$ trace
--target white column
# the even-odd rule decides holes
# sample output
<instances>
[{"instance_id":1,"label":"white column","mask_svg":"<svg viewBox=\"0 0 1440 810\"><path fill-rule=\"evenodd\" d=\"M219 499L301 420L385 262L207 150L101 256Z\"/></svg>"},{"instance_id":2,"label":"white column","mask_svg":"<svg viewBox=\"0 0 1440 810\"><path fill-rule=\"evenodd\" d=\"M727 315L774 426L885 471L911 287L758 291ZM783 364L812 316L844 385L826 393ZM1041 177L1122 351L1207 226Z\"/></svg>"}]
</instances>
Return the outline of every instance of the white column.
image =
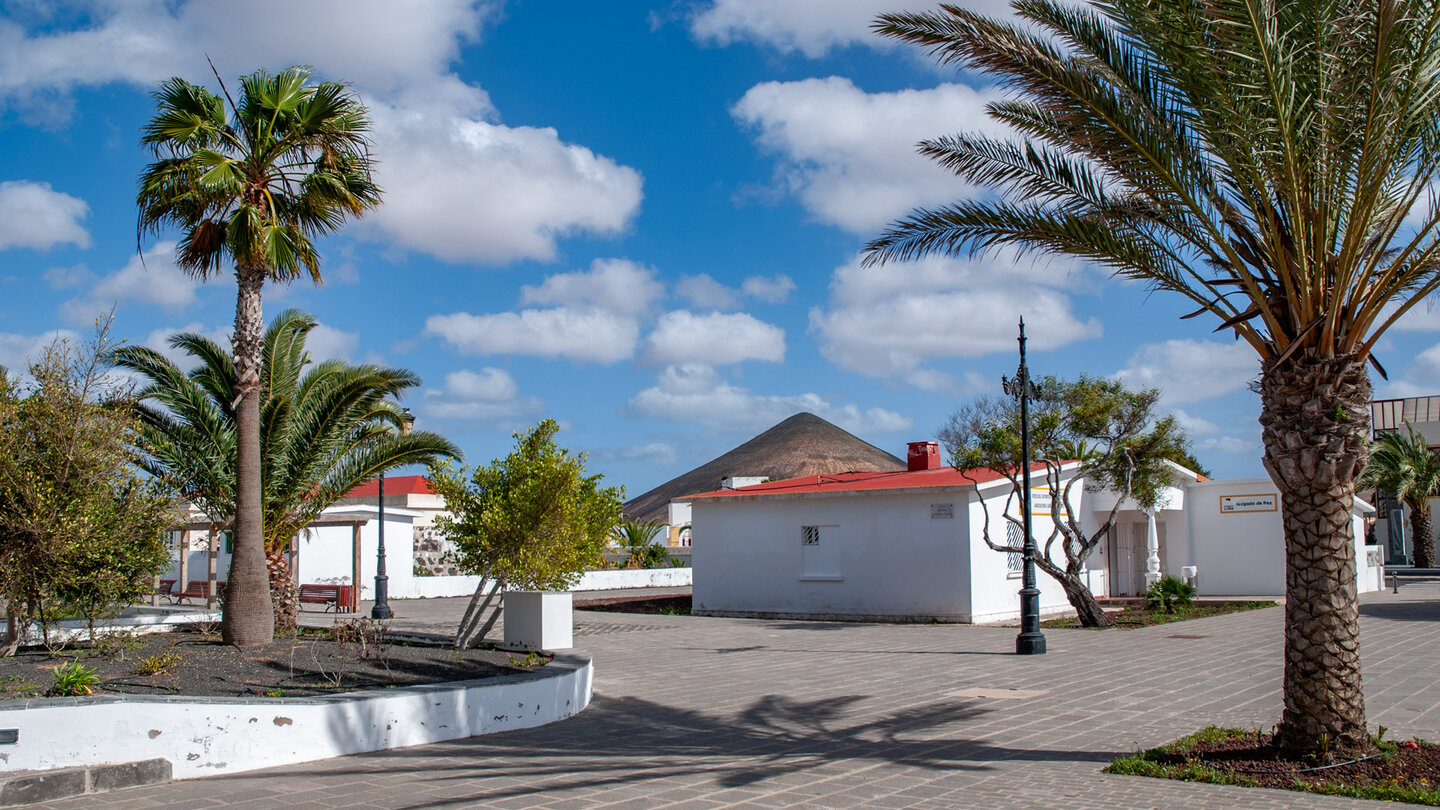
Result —
<instances>
[{"instance_id":1,"label":"white column","mask_svg":"<svg viewBox=\"0 0 1440 810\"><path fill-rule=\"evenodd\" d=\"M1155 511L1152 509L1145 512L1147 518L1146 535L1146 547L1147 551L1145 579L1147 587L1156 583L1161 578L1160 563L1158 552L1158 532Z\"/></svg>"}]
</instances>

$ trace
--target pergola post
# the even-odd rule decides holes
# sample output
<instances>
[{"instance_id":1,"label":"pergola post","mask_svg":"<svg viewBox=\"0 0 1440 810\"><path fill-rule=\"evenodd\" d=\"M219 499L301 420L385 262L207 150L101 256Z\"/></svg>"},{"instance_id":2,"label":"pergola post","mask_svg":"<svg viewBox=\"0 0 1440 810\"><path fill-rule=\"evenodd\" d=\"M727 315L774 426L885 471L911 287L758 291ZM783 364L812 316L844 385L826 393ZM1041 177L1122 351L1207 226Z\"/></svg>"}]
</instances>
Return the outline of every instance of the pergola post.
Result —
<instances>
[{"instance_id":1,"label":"pergola post","mask_svg":"<svg viewBox=\"0 0 1440 810\"><path fill-rule=\"evenodd\" d=\"M206 604L207 610L214 610L216 605L217 597L218 540L218 530L213 522L209 524L208 535L209 541L207 581L207 597Z\"/></svg>"}]
</instances>

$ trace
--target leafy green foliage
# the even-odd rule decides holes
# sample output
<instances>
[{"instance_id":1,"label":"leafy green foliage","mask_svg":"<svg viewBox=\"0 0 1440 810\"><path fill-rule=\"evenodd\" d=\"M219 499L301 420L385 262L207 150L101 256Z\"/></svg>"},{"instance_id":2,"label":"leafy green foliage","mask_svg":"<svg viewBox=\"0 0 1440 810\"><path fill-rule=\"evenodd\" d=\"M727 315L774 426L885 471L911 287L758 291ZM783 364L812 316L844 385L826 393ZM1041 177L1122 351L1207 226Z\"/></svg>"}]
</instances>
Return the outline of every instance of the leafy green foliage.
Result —
<instances>
[{"instance_id":1,"label":"leafy green foliage","mask_svg":"<svg viewBox=\"0 0 1440 810\"><path fill-rule=\"evenodd\" d=\"M263 69L242 77L238 102L228 110L225 98L176 76L164 82L154 94L157 111L142 130L142 141L158 157L141 175L137 197L140 231L158 233L173 226L184 233L177 255L180 266L203 278L222 271L227 258L240 265L261 266L272 280L289 281L305 273L320 282L320 258L312 239L339 230L348 216L359 216L379 205L381 192L371 176L374 161L368 139L370 126L365 107L342 83L328 82L310 83L310 69L292 66L272 75Z\"/></svg>"},{"instance_id":2,"label":"leafy green foliage","mask_svg":"<svg viewBox=\"0 0 1440 810\"><path fill-rule=\"evenodd\" d=\"M55 696L79 696L92 694L96 685L100 682L100 677L94 669L82 665L77 661L72 661L58 667L54 671L54 678L50 693Z\"/></svg>"},{"instance_id":3,"label":"leafy green foliage","mask_svg":"<svg viewBox=\"0 0 1440 810\"><path fill-rule=\"evenodd\" d=\"M447 464L433 465L429 474L433 488L443 496L452 517L437 517L436 528L456 545L456 561L462 569L521 590L563 590L573 585L584 571L597 566L601 552L621 516L623 488L601 488L599 475L584 475L585 454L572 455L553 441L559 425L548 418L526 433L515 433L516 447L505 459L497 459L489 466L457 471Z\"/></svg>"},{"instance_id":4,"label":"leafy green foliage","mask_svg":"<svg viewBox=\"0 0 1440 810\"><path fill-rule=\"evenodd\" d=\"M1187 439L1172 417L1154 418L1157 390L1130 391L1121 381L1084 376L1069 382L1052 376L1037 381L1039 396L1032 399L1029 411L1033 487L1047 489L1052 503L1051 518L1034 522L1039 549L1037 567L1066 585L1066 592L1086 626L1109 624L1079 578L1087 559L1107 533L1124 498L1119 499L1096 531L1087 534L1080 524L1072 489L1082 479L1090 490L1110 490L1131 498L1144 507L1156 506L1164 487L1172 483L1173 468L1166 461L1185 451ZM1002 520L1020 525L1017 500L1023 496L1023 462L1019 403L1012 398L980 397L956 411L938 434L957 468L996 470L1012 483ZM988 512L982 535L991 548L1012 554L1021 547L993 539Z\"/></svg>"},{"instance_id":5,"label":"leafy green foliage","mask_svg":"<svg viewBox=\"0 0 1440 810\"><path fill-rule=\"evenodd\" d=\"M144 657L133 670L133 674L145 676L168 675L174 667L183 662L183 655L173 650L169 650Z\"/></svg>"},{"instance_id":6,"label":"leafy green foliage","mask_svg":"<svg viewBox=\"0 0 1440 810\"><path fill-rule=\"evenodd\" d=\"M669 554L665 547L655 543L655 539L662 531L664 524L657 521L641 521L631 518L625 518L618 526L614 535L623 550L628 553L627 568L645 569L660 567L668 562Z\"/></svg>"},{"instance_id":7,"label":"leafy green foliage","mask_svg":"<svg viewBox=\"0 0 1440 810\"><path fill-rule=\"evenodd\" d=\"M1416 564L1426 568L1434 563L1432 543L1425 542L1421 535L1429 535L1431 528L1429 498L1440 492L1440 456L1430 451L1426 439L1407 421L1403 430L1389 431L1379 434L1370 446L1370 461L1360 479L1361 487L1378 487L1409 507Z\"/></svg>"},{"instance_id":8,"label":"leafy green foliage","mask_svg":"<svg viewBox=\"0 0 1440 810\"><path fill-rule=\"evenodd\" d=\"M281 550L324 509L358 485L394 468L461 456L458 448L443 436L426 430L404 434L398 429L406 417L396 399L422 382L415 372L370 364L354 365L338 359L313 363L306 342L318 323L311 315L292 309L275 316L264 335L261 370L261 452L266 548L273 553ZM153 348L126 345L115 352L117 366L136 372L145 381L136 410L143 425L140 437L144 467L151 475L174 486L222 527L227 527L235 511L235 414L231 407L237 393L234 361L228 349L197 333L180 333L171 337L169 344L199 362L188 373Z\"/></svg>"},{"instance_id":9,"label":"leafy green foliage","mask_svg":"<svg viewBox=\"0 0 1440 810\"><path fill-rule=\"evenodd\" d=\"M37 620L48 634L47 621L61 612L87 618L93 638L96 619L150 592L154 578L170 563L162 534L176 519L169 492L161 483L140 477L133 442L137 426L125 391L115 388L107 376L108 322L102 321L92 342L79 346L63 340L52 344L29 368L29 380L23 382L0 369L0 597L7 606L7 630L0 654L12 654L27 624Z\"/></svg>"},{"instance_id":10,"label":"leafy green foliage","mask_svg":"<svg viewBox=\"0 0 1440 810\"><path fill-rule=\"evenodd\" d=\"M1165 575L1147 588L1146 597L1148 607L1153 610L1160 610L1167 614L1174 614L1177 610L1188 608L1192 605L1196 591L1193 585L1171 575Z\"/></svg>"}]
</instances>

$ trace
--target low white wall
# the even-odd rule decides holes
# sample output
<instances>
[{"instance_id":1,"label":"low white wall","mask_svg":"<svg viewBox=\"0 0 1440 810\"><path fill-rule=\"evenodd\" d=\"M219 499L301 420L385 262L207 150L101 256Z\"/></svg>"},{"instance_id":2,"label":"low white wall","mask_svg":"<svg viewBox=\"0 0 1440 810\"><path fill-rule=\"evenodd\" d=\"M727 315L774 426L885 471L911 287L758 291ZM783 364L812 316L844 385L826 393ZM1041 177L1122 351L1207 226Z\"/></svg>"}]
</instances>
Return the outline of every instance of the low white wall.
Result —
<instances>
[{"instance_id":1,"label":"low white wall","mask_svg":"<svg viewBox=\"0 0 1440 810\"><path fill-rule=\"evenodd\" d=\"M676 568L607 570L585 572L571 591L617 590L634 588L687 586L692 584L692 568ZM482 579L478 576L438 576L434 577L413 577L398 588L392 579L389 591L390 598L429 598L469 596L474 594Z\"/></svg>"},{"instance_id":2,"label":"low white wall","mask_svg":"<svg viewBox=\"0 0 1440 810\"><path fill-rule=\"evenodd\" d=\"M682 568L632 569L593 571L584 572L579 582L570 590L581 591L609 590L654 587L671 587L690 586L693 581L693 569L688 567Z\"/></svg>"},{"instance_id":3,"label":"low white wall","mask_svg":"<svg viewBox=\"0 0 1440 810\"><path fill-rule=\"evenodd\" d=\"M99 697L33 700L0 712L0 727L18 729L18 741L1 749L0 773L165 758L171 762L177 779L232 773L371 751L425 744L540 725L571 716L587 706L592 696L593 667L587 655L560 656L540 670L496 679L362 692L330 698L241 698Z\"/></svg>"}]
</instances>

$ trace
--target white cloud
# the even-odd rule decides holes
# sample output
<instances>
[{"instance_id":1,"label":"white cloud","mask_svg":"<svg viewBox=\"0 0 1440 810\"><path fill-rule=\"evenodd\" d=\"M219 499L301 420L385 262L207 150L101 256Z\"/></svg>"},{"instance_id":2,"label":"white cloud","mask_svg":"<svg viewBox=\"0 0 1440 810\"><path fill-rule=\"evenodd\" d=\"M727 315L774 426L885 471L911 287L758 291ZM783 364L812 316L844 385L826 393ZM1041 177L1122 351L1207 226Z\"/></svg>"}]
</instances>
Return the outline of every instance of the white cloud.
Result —
<instances>
[{"instance_id":1,"label":"white cloud","mask_svg":"<svg viewBox=\"0 0 1440 810\"><path fill-rule=\"evenodd\" d=\"M0 103L51 127L65 121L74 105L68 94L78 87L120 82L146 87L175 74L204 82L210 77L207 53L233 87L234 77L256 65L310 64L320 76L350 81L370 108L385 204L355 228L355 233L456 262L504 263L518 258L551 259L558 239L573 234L604 236L620 233L636 214L641 198L641 174L577 144L566 143L553 128L505 126L484 90L465 83L449 69L465 43L477 40L486 23L497 17L501 3L488 0L445 0L416 4L369 0L316 0L298 5L281 0L232 3L139 1L96 7L84 29L66 30L41 19L29 30L13 20L0 20Z\"/></svg>"},{"instance_id":2,"label":"white cloud","mask_svg":"<svg viewBox=\"0 0 1440 810\"><path fill-rule=\"evenodd\" d=\"M748 360L783 361L786 348L784 330L743 313L718 313L696 314L685 309L664 314L647 338L646 359L658 365L695 362L711 365L726 365Z\"/></svg>"},{"instance_id":3,"label":"white cloud","mask_svg":"<svg viewBox=\"0 0 1440 810\"><path fill-rule=\"evenodd\" d=\"M632 462L658 466L670 466L678 463L678 454L675 448L669 444L657 442L644 445L597 451L593 457L599 462Z\"/></svg>"},{"instance_id":4,"label":"white cloud","mask_svg":"<svg viewBox=\"0 0 1440 810\"><path fill-rule=\"evenodd\" d=\"M878 267L863 267L857 258L834 272L828 306L810 310L810 331L817 336L823 356L842 368L880 378L896 380L924 390L958 391L961 386L954 378L930 365L934 360L1014 351L1017 318L1025 317L1030 350L1043 351L1101 335L1102 326L1094 317L1084 321L1074 314L1068 294L1057 286L1076 280L1067 261L1019 262L1007 253L962 261L939 256Z\"/></svg>"},{"instance_id":5,"label":"white cloud","mask_svg":"<svg viewBox=\"0 0 1440 810\"><path fill-rule=\"evenodd\" d=\"M313 363L332 359L349 360L359 345L359 333L346 332L320 322L308 335L306 345L307 351Z\"/></svg>"},{"instance_id":6,"label":"white cloud","mask_svg":"<svg viewBox=\"0 0 1440 810\"><path fill-rule=\"evenodd\" d=\"M501 264L518 259L553 259L558 238L581 233L608 237L622 232L640 208L642 179L639 173L579 145L565 143L552 128L508 127L484 119L492 115L482 91L463 85L436 102L420 106L412 100L395 104L372 103L378 153L382 159L379 181L385 189L385 204L367 218L361 234L382 233L395 244L449 261Z\"/></svg>"},{"instance_id":7,"label":"white cloud","mask_svg":"<svg viewBox=\"0 0 1440 810\"><path fill-rule=\"evenodd\" d=\"M738 289L721 284L706 272L693 276L682 276L675 286L675 293L693 306L702 309L727 310L735 309L747 298L774 304L784 302L796 286L793 280L783 273L772 277L754 276L747 277Z\"/></svg>"},{"instance_id":8,"label":"white cloud","mask_svg":"<svg viewBox=\"0 0 1440 810\"><path fill-rule=\"evenodd\" d=\"M543 411L544 403L536 397L521 394L513 377L503 369L486 367L479 371L463 370L446 374L442 388L426 390L418 407L423 415L434 418L473 422L503 423L525 415Z\"/></svg>"},{"instance_id":9,"label":"white cloud","mask_svg":"<svg viewBox=\"0 0 1440 810\"><path fill-rule=\"evenodd\" d=\"M81 223L90 213L89 207L83 200L61 192L54 191L48 183L24 181L0 181L0 250L16 248L46 249L65 244L72 244L80 248L91 248L91 237Z\"/></svg>"},{"instance_id":10,"label":"white cloud","mask_svg":"<svg viewBox=\"0 0 1440 810\"><path fill-rule=\"evenodd\" d=\"M790 293L796 289L795 282L788 276L784 274L778 274L773 277L753 276L746 278L742 285L742 289L745 294L755 299L768 303L782 303L786 301Z\"/></svg>"},{"instance_id":11,"label":"white cloud","mask_svg":"<svg viewBox=\"0 0 1440 810\"><path fill-rule=\"evenodd\" d=\"M658 377L656 386L641 391L631 400L630 408L637 415L702 426L716 432L728 433L757 431L769 427L798 412L808 411L854 433L895 433L910 430L914 421L900 414L880 408L861 409L853 404L838 406L813 393L786 396L753 394L748 390L725 383L711 366L698 363L687 363L666 368Z\"/></svg>"},{"instance_id":12,"label":"white cloud","mask_svg":"<svg viewBox=\"0 0 1440 810\"><path fill-rule=\"evenodd\" d=\"M1231 436L1222 436L1202 440L1196 444L1196 450L1203 453L1210 452L1229 454L1255 454L1261 451L1259 443L1254 441L1239 438Z\"/></svg>"},{"instance_id":13,"label":"white cloud","mask_svg":"<svg viewBox=\"0 0 1440 810\"><path fill-rule=\"evenodd\" d=\"M1248 344L1236 341L1177 340L1140 345L1126 364L1115 376L1130 386L1138 388L1156 388L1161 391L1161 407L1204 401L1244 389L1259 372L1258 358Z\"/></svg>"},{"instance_id":14,"label":"white cloud","mask_svg":"<svg viewBox=\"0 0 1440 810\"><path fill-rule=\"evenodd\" d=\"M425 334L440 337L462 352L469 354L507 354L558 357L609 364L632 356L640 332L637 321L594 308L578 310L561 307L481 315L465 313L432 316L426 320Z\"/></svg>"},{"instance_id":15,"label":"white cloud","mask_svg":"<svg viewBox=\"0 0 1440 810\"><path fill-rule=\"evenodd\" d=\"M170 340L179 333L200 333L221 346L228 348L231 343L229 327L221 327L206 331L201 322L192 322L179 327L163 327L151 331L140 343L158 352L184 371L188 371L198 365L198 360L183 350L170 346Z\"/></svg>"},{"instance_id":16,"label":"white cloud","mask_svg":"<svg viewBox=\"0 0 1440 810\"><path fill-rule=\"evenodd\" d=\"M54 267L46 269L42 274L42 278L51 288L56 290L77 288L85 285L93 281L94 275L83 263L70 267Z\"/></svg>"},{"instance_id":17,"label":"white cloud","mask_svg":"<svg viewBox=\"0 0 1440 810\"><path fill-rule=\"evenodd\" d=\"M152 305L171 310L187 307L197 301L197 291L202 282L186 274L176 263L175 250L177 244L171 240L157 243L141 256L133 256L122 269L98 279L86 294L66 301L61 306L61 312L69 321L78 323L89 321L114 306L124 307L129 304ZM216 277L213 283L224 283L224 274Z\"/></svg>"},{"instance_id":18,"label":"white cloud","mask_svg":"<svg viewBox=\"0 0 1440 810\"><path fill-rule=\"evenodd\" d=\"M703 42L713 42L723 46L739 41L760 42L783 52L798 51L811 58L820 58L832 49L859 44L880 47L888 42L871 33L870 24L879 13L896 10L893 0L789 0L783 3L772 0L716 0L691 16L689 28L693 36Z\"/></svg>"},{"instance_id":19,"label":"white cloud","mask_svg":"<svg viewBox=\"0 0 1440 810\"><path fill-rule=\"evenodd\" d=\"M1171 413L1180 427L1191 437L1216 433L1220 432L1220 426L1214 422L1199 416L1193 415L1181 409L1175 408Z\"/></svg>"},{"instance_id":20,"label":"white cloud","mask_svg":"<svg viewBox=\"0 0 1440 810\"><path fill-rule=\"evenodd\" d=\"M523 286L521 292L521 304L551 304L569 307L593 306L624 316L635 317L644 313L652 303L664 294L664 285L655 279L655 270L624 259L595 259L589 270L550 275L540 286Z\"/></svg>"},{"instance_id":21,"label":"white cloud","mask_svg":"<svg viewBox=\"0 0 1440 810\"><path fill-rule=\"evenodd\" d=\"M722 284L706 273L693 276L683 276L675 285L676 294L698 308L724 310L733 309L738 305L740 296L737 291Z\"/></svg>"},{"instance_id":22,"label":"white cloud","mask_svg":"<svg viewBox=\"0 0 1440 810\"><path fill-rule=\"evenodd\" d=\"M77 342L81 340L80 335L72 330L58 329L35 335L28 335L9 333L0 333L0 366L8 370L11 375L25 377L28 368L31 363L39 360L45 348L60 339Z\"/></svg>"},{"instance_id":23,"label":"white cloud","mask_svg":"<svg viewBox=\"0 0 1440 810\"><path fill-rule=\"evenodd\" d=\"M793 82L765 82L752 87L730 110L737 120L757 129L760 147L780 158L775 179L781 188L797 195L801 203L816 219L866 236L918 206L947 203L975 193L975 189L915 151L918 141L962 131L1004 135L1005 129L985 116L984 106L997 95L958 84L943 84L931 89L869 94L858 88L847 78L834 77Z\"/></svg>"}]
</instances>

